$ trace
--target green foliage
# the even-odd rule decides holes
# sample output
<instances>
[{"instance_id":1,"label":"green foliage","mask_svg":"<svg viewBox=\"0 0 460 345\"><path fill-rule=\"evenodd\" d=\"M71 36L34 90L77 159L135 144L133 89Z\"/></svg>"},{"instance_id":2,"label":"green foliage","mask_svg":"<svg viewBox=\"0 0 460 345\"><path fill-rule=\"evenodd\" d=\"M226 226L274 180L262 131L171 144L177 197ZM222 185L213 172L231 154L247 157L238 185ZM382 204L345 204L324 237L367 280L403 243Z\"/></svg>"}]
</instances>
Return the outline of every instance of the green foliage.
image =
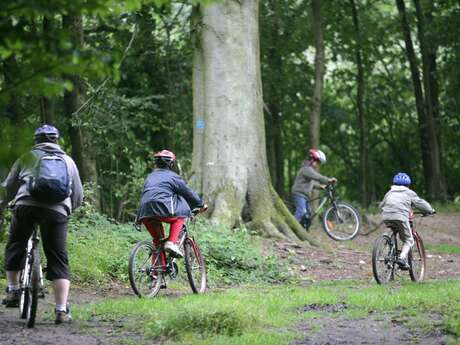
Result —
<instances>
[{"instance_id":1,"label":"green foliage","mask_svg":"<svg viewBox=\"0 0 460 345\"><path fill-rule=\"evenodd\" d=\"M229 284L233 285L245 282L281 282L289 280L286 268L286 263L283 262L273 254L267 254L262 252L262 243L260 239L251 235L249 231L244 227L233 229L229 229L225 226L212 224L206 221L197 223L191 226L192 233L198 241L200 248L204 254L209 274L209 284L214 285Z\"/></svg>"}]
</instances>

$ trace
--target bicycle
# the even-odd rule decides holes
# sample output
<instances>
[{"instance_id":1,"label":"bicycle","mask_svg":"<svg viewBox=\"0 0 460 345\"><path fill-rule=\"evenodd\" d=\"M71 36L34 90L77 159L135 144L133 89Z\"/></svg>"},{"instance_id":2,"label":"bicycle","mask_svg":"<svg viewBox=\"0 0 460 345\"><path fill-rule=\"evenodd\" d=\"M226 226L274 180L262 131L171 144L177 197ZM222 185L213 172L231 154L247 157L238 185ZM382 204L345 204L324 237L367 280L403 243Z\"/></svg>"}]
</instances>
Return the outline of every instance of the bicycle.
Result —
<instances>
[{"instance_id":1,"label":"bicycle","mask_svg":"<svg viewBox=\"0 0 460 345\"><path fill-rule=\"evenodd\" d=\"M43 274L40 260L39 243L40 239L38 234L38 230L34 229L33 233L27 244L26 256L24 269L20 273L20 301L19 305L20 315L21 319L27 319L27 327L34 328L38 306L38 298L44 298L43 281Z\"/></svg>"},{"instance_id":2,"label":"bicycle","mask_svg":"<svg viewBox=\"0 0 460 345\"><path fill-rule=\"evenodd\" d=\"M381 235L377 238L374 244L372 256L372 265L374 278L378 284L383 284L388 282L394 280L399 268L397 261L400 251L397 239L398 228L389 224L387 226L392 232ZM426 269L426 254L422 238L415 229L415 214L420 214L422 218L429 215L418 212L411 212L409 221L413 237L415 242L408 254L409 274L412 281L416 282L420 282L424 280Z\"/></svg>"},{"instance_id":3,"label":"bicycle","mask_svg":"<svg viewBox=\"0 0 460 345\"><path fill-rule=\"evenodd\" d=\"M333 185L334 184L329 184L324 188L325 196L320 196L310 199L310 206L313 201L322 199L320 203L309 219L309 223L317 215L321 212L322 208L328 203L331 204L322 215L321 223L324 230L331 239L339 241L351 240L357 236L360 230L361 226L360 216L357 210L351 205L342 201L338 201L338 197Z\"/></svg>"},{"instance_id":4,"label":"bicycle","mask_svg":"<svg viewBox=\"0 0 460 345\"><path fill-rule=\"evenodd\" d=\"M139 241L133 248L130 254L128 267L130 284L134 293L139 297L154 298L161 289L166 289L169 283L176 281L181 280L181 266L180 261L170 255L167 255L164 249L164 244L166 240L164 232L160 234L161 238L159 247L151 239L147 240ZM190 218L184 225L179 236L179 246L184 254L184 264L188 282L193 293L204 293L207 286L207 273L204 259L196 242L189 234L189 223L193 222L200 209L194 209Z\"/></svg>"}]
</instances>

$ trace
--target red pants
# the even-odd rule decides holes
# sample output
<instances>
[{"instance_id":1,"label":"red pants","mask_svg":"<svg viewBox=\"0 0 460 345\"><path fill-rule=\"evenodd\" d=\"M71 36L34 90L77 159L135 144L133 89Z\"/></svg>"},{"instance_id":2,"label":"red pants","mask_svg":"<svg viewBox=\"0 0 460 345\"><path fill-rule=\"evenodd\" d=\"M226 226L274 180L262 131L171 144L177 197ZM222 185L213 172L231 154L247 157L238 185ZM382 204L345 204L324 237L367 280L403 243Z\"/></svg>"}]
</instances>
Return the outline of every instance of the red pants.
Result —
<instances>
[{"instance_id":1,"label":"red pants","mask_svg":"<svg viewBox=\"0 0 460 345\"><path fill-rule=\"evenodd\" d=\"M185 218L173 217L166 218L164 217L154 217L156 218L143 219L142 221L151 235L155 244L159 245L162 237L164 237L164 230L162 222L169 223L170 225L170 232L168 240L174 243L176 243L185 221Z\"/></svg>"}]
</instances>

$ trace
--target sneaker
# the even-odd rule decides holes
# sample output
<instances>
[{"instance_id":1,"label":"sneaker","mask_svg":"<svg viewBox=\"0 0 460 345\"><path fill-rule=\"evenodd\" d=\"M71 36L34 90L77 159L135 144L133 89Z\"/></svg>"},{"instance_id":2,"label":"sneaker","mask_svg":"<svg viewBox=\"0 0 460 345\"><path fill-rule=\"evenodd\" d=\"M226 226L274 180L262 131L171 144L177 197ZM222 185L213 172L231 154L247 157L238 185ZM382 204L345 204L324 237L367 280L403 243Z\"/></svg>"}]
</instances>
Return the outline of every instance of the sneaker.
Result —
<instances>
[{"instance_id":1,"label":"sneaker","mask_svg":"<svg viewBox=\"0 0 460 345\"><path fill-rule=\"evenodd\" d=\"M60 311L56 310L55 313L56 317L55 320L55 324L68 324L72 322L72 318L69 307L68 306L66 311Z\"/></svg>"},{"instance_id":2,"label":"sneaker","mask_svg":"<svg viewBox=\"0 0 460 345\"><path fill-rule=\"evenodd\" d=\"M9 291L7 288L6 293L6 295L2 302L7 308L10 308L19 307L21 292L21 290L20 289Z\"/></svg>"},{"instance_id":3,"label":"sneaker","mask_svg":"<svg viewBox=\"0 0 460 345\"><path fill-rule=\"evenodd\" d=\"M183 256L182 252L176 244L170 241L167 241L164 246L165 251L169 253L172 256L178 258L182 258Z\"/></svg>"},{"instance_id":4,"label":"sneaker","mask_svg":"<svg viewBox=\"0 0 460 345\"><path fill-rule=\"evenodd\" d=\"M399 257L397 261L396 262L401 270L409 270L410 268L409 263L408 265L407 259Z\"/></svg>"}]
</instances>

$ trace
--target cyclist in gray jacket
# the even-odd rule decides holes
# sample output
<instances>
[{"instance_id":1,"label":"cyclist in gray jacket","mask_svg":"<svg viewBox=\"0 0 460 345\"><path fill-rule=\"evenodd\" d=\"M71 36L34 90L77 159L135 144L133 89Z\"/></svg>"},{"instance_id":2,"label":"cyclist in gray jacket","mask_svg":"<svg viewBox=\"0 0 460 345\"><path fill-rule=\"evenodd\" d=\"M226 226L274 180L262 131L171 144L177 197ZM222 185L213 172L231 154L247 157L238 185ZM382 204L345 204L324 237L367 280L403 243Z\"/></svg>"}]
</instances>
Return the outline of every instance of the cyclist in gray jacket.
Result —
<instances>
[{"instance_id":1,"label":"cyclist in gray jacket","mask_svg":"<svg viewBox=\"0 0 460 345\"><path fill-rule=\"evenodd\" d=\"M409 189L411 182L410 176L402 172L395 175L393 179L393 184L380 204L382 211L382 219L385 224L395 226L398 230L399 236L403 244L397 263L401 269L408 270L409 266L407 259L409 251L414 244L414 240L412 234L409 221L409 217L413 206L426 214L431 214L436 212L429 203L419 197L413 190Z\"/></svg>"},{"instance_id":2,"label":"cyclist in gray jacket","mask_svg":"<svg viewBox=\"0 0 460 345\"><path fill-rule=\"evenodd\" d=\"M31 151L20 158L15 162L8 176L1 186L0 191L0 219L9 202L14 210L7 244L5 248L5 262L8 285L6 298L2 301L8 307L14 307L18 305L20 296L19 283L19 272L23 268L27 242L36 226L40 225L44 251L47 259L47 267L46 278L52 281L55 292L56 311L56 324L70 322L71 318L67 303L70 281L66 243L68 218L73 210L81 205L83 197L83 190L78 170L73 160L58 146L59 133L58 129L49 125L44 125L36 130L34 135L35 145ZM31 185L37 175L37 166L45 159L52 163L43 163L42 167L47 167L51 176L63 176L62 185L58 184L59 187L65 186L62 196L50 203L47 199L53 196L52 189L41 191L43 198L38 197Z\"/></svg>"},{"instance_id":3,"label":"cyclist in gray jacket","mask_svg":"<svg viewBox=\"0 0 460 345\"><path fill-rule=\"evenodd\" d=\"M336 178L331 178L321 175L317 170L318 165L326 162L326 156L321 150L315 149L309 149L309 158L298 171L295 181L291 190L293 201L296 209L294 215L295 217L304 228L308 230L311 222L310 218L311 214L309 203L310 193L316 188L321 188L322 184L334 183L338 182Z\"/></svg>"}]
</instances>

